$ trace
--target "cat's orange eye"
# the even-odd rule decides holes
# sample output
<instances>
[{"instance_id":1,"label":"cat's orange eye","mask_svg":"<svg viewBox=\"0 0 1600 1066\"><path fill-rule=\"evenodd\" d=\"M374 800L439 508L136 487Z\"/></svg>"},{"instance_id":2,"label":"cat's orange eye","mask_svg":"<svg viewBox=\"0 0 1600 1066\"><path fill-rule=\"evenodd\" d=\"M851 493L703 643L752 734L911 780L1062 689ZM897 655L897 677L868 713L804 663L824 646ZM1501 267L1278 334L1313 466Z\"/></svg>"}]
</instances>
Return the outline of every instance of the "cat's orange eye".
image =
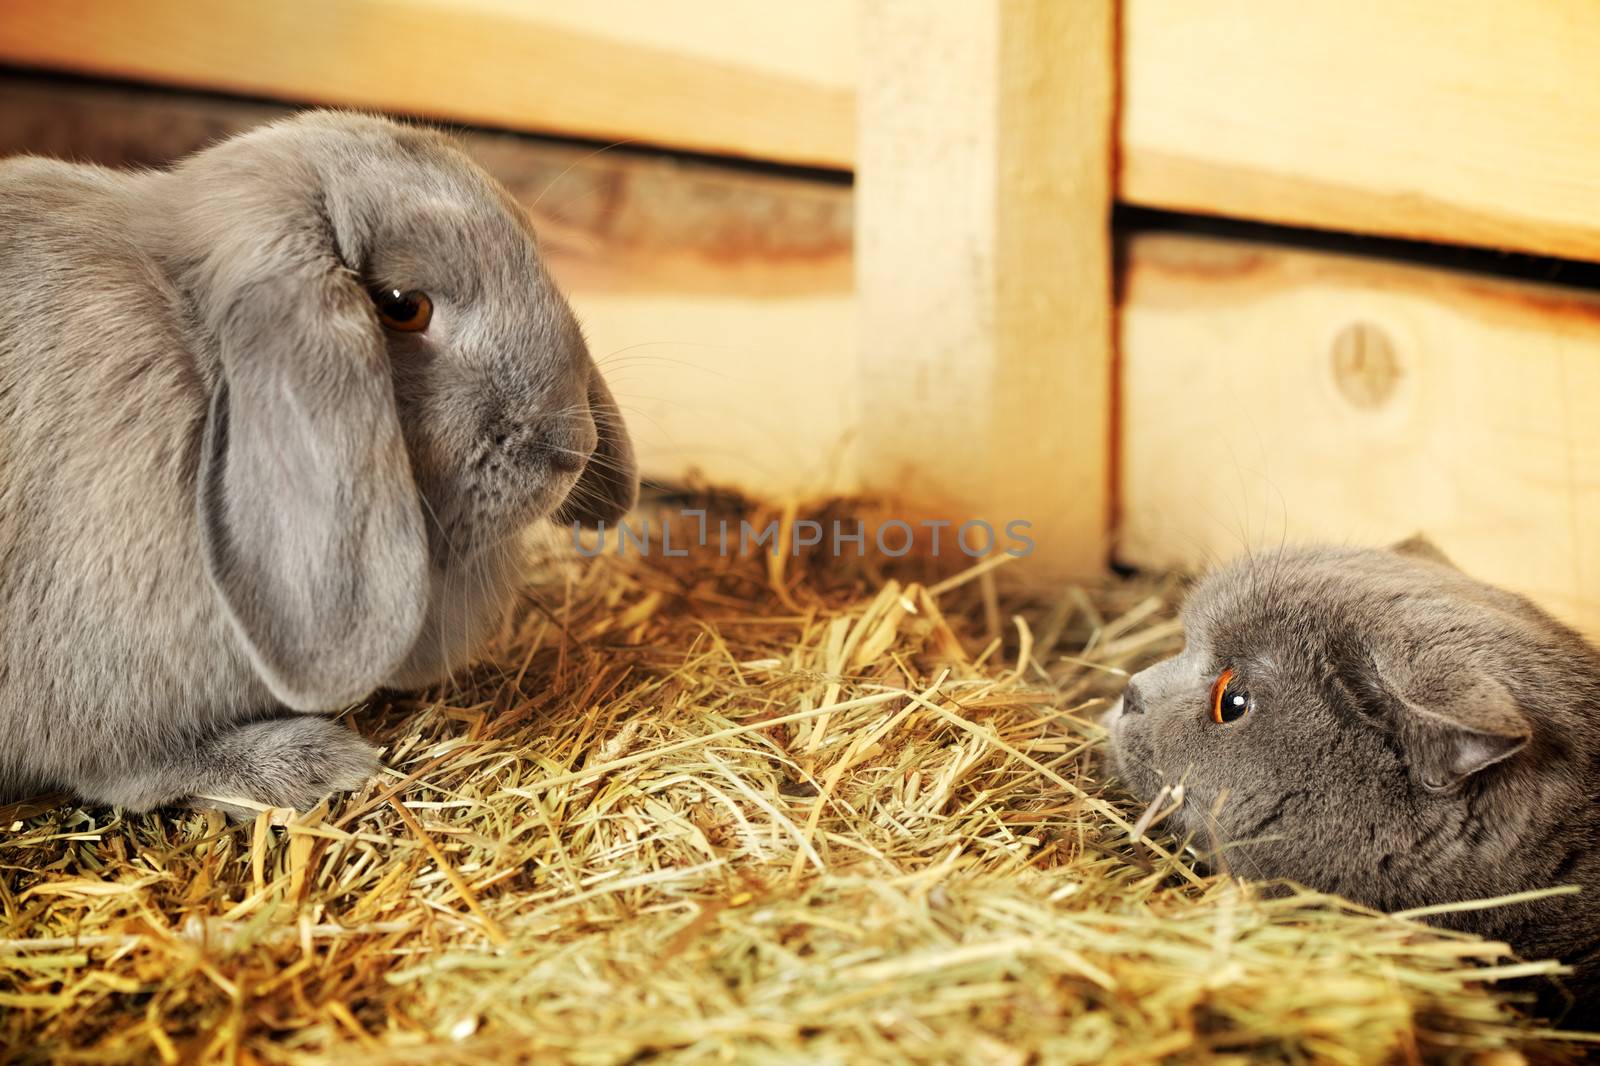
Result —
<instances>
[{"instance_id":1,"label":"cat's orange eye","mask_svg":"<svg viewBox=\"0 0 1600 1066\"><path fill-rule=\"evenodd\" d=\"M432 304L428 294L417 290L405 291L389 288L374 290L372 295L378 315L383 325L390 329L405 332L420 332L427 328L431 320Z\"/></svg>"},{"instance_id":2,"label":"cat's orange eye","mask_svg":"<svg viewBox=\"0 0 1600 1066\"><path fill-rule=\"evenodd\" d=\"M1218 724L1226 724L1239 720L1249 711L1251 704L1249 693L1237 682L1234 672L1231 668L1225 668L1212 685L1210 707L1212 720Z\"/></svg>"}]
</instances>

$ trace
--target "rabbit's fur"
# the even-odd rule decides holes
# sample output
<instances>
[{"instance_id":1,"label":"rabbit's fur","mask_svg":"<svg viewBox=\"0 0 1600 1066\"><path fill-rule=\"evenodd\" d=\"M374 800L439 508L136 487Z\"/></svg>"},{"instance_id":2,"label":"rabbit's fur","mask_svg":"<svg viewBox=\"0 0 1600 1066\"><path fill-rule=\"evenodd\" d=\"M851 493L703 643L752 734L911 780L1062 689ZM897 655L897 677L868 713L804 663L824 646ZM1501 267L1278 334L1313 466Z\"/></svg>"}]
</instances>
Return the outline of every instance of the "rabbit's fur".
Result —
<instances>
[{"instance_id":1,"label":"rabbit's fur","mask_svg":"<svg viewBox=\"0 0 1600 1066\"><path fill-rule=\"evenodd\" d=\"M0 163L0 743L0 799L53 787L136 811L203 796L298 807L359 784L377 767L374 748L326 716L381 687L411 687L438 680L467 659L513 595L521 530L542 517L591 522L616 518L632 504L637 478L625 429L566 302L551 283L520 207L443 136L375 118L315 111L230 139L163 172L121 172L27 157ZM426 332L401 334L381 326L369 291L378 287L426 291L435 309Z\"/></svg>"},{"instance_id":2,"label":"rabbit's fur","mask_svg":"<svg viewBox=\"0 0 1600 1066\"><path fill-rule=\"evenodd\" d=\"M1187 645L1181 654L1135 675L1110 719L1113 763L1120 777L1145 800L1155 799L1164 785L1184 785L1175 826L1236 873L1255 878L1288 879L1387 911L1577 884L1586 892L1440 916L1433 920L1508 942L1529 958L1562 957L1577 969L1570 983L1592 1024L1600 990L1600 911L1591 897L1600 881L1600 652L1523 597L1485 584L1459 571L1426 541L1413 540L1391 549L1293 548L1260 555L1223 567L1197 584L1182 611ZM1250 707L1240 718L1219 723L1213 711L1214 685L1224 669L1233 671L1229 691Z\"/></svg>"}]
</instances>

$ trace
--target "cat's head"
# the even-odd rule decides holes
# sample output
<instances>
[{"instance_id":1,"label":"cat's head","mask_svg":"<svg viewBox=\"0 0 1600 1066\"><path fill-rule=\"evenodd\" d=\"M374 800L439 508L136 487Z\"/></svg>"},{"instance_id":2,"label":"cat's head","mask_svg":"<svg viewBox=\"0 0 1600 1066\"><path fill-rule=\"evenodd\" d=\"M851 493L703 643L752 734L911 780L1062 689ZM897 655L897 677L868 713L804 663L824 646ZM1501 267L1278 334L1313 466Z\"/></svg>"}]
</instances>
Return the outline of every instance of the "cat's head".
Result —
<instances>
[{"instance_id":1,"label":"cat's head","mask_svg":"<svg viewBox=\"0 0 1600 1066\"><path fill-rule=\"evenodd\" d=\"M1582 640L1525 599L1466 577L1426 542L1413 541L1388 549L1296 548L1251 557L1216 571L1197 585L1182 611L1187 645L1179 655L1135 675L1109 721L1116 774L1142 799L1155 799L1164 785L1183 786L1174 823L1220 863L1245 876L1289 879L1377 906L1407 906L1439 897L1455 899L1527 887L1557 872L1559 846L1529 860L1530 834L1556 832L1563 807L1588 800L1598 659Z\"/></svg>"}]
</instances>

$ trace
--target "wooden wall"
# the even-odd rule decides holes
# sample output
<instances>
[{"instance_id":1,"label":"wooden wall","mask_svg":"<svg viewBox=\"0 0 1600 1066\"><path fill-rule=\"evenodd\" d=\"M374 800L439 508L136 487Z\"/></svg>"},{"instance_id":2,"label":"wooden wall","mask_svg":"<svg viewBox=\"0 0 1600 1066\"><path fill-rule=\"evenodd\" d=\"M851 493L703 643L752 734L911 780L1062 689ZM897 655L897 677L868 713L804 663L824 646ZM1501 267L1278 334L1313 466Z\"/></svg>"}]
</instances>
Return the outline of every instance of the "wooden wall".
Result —
<instances>
[{"instance_id":1,"label":"wooden wall","mask_svg":"<svg viewBox=\"0 0 1600 1066\"><path fill-rule=\"evenodd\" d=\"M1321 0L1295 4L1245 0L1121 0L1117 12L1117 197L1132 204L1579 257L1600 258L1600 225L1595 218L1593 130L1600 127L1600 6L1588 0L1409 0ZM885 4L827 0L791 5L712 0L609 0L604 5L538 0L211 0L202 19L188 0L9 0L0 6L0 62L303 101L372 107L487 125L850 170L859 156L855 99L864 75L863 26ZM925 0L929 20L979 20L1008 7L983 0Z\"/></svg>"}]
</instances>

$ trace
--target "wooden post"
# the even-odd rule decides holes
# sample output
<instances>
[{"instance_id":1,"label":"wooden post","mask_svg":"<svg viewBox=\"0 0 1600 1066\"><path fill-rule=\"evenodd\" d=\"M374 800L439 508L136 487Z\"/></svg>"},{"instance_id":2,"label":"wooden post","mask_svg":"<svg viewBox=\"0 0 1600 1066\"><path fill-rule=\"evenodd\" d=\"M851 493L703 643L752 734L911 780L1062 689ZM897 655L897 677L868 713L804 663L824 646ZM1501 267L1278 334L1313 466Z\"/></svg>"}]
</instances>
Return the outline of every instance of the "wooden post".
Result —
<instances>
[{"instance_id":1,"label":"wooden post","mask_svg":"<svg viewBox=\"0 0 1600 1066\"><path fill-rule=\"evenodd\" d=\"M1040 560L1056 571L1091 572L1106 564L1111 505L1112 305L1110 236L1115 0L875 0L863 5L863 67L858 109L857 290L861 305L862 483L914 507L1001 526L1015 518L1030 521Z\"/></svg>"}]
</instances>

